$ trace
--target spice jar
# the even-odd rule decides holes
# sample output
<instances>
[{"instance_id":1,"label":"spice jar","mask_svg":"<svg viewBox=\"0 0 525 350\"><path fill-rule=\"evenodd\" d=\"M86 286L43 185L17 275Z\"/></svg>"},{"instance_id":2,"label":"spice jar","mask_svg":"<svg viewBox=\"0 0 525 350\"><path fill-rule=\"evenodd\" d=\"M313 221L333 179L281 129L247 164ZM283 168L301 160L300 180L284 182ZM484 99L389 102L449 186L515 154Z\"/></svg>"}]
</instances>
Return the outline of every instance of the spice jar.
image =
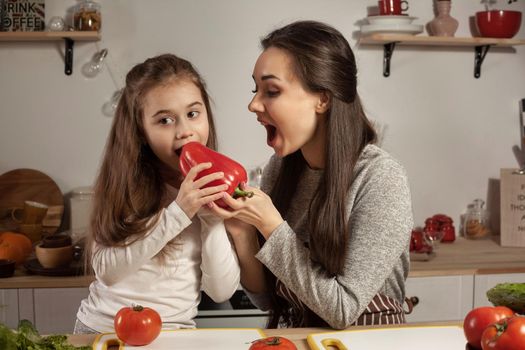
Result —
<instances>
[{"instance_id":1,"label":"spice jar","mask_svg":"<svg viewBox=\"0 0 525 350\"><path fill-rule=\"evenodd\" d=\"M465 238L472 239L484 238L490 235L488 211L483 208L485 203L482 199L477 199L470 205L465 217L463 231Z\"/></svg>"},{"instance_id":2,"label":"spice jar","mask_svg":"<svg viewBox=\"0 0 525 350\"><path fill-rule=\"evenodd\" d=\"M84 0L76 6L74 11L73 18L73 26L75 30L82 31L99 31L101 28L101 5L91 0Z\"/></svg>"}]
</instances>

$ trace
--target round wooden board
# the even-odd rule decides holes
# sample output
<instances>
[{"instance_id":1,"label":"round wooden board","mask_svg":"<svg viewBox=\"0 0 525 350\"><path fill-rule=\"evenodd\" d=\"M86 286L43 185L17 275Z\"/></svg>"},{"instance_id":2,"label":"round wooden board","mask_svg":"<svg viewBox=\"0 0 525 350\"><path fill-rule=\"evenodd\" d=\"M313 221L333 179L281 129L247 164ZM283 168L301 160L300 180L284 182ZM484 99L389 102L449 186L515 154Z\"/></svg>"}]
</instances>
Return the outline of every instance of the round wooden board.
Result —
<instances>
[{"instance_id":1,"label":"round wooden board","mask_svg":"<svg viewBox=\"0 0 525 350\"><path fill-rule=\"evenodd\" d=\"M59 187L49 176L37 170L29 169L16 169L0 175L0 227L5 230L16 230L18 225L11 217L11 208L16 207L23 207L24 201L29 200L40 202L49 206L48 212L43 222L43 235L55 233L61 225L64 208L64 199Z\"/></svg>"}]
</instances>

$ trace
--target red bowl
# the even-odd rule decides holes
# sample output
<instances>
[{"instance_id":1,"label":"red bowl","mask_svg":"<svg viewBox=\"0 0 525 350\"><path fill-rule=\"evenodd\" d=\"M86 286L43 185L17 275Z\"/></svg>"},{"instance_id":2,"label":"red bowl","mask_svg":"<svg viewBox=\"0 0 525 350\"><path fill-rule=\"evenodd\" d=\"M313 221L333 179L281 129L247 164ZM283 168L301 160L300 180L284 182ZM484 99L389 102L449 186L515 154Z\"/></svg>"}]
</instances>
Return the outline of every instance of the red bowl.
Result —
<instances>
[{"instance_id":1,"label":"red bowl","mask_svg":"<svg viewBox=\"0 0 525 350\"><path fill-rule=\"evenodd\" d=\"M518 11L496 10L490 11L482 11L476 13L476 24L479 32L482 37L499 38L512 38L519 31L521 23L522 13Z\"/></svg>"}]
</instances>

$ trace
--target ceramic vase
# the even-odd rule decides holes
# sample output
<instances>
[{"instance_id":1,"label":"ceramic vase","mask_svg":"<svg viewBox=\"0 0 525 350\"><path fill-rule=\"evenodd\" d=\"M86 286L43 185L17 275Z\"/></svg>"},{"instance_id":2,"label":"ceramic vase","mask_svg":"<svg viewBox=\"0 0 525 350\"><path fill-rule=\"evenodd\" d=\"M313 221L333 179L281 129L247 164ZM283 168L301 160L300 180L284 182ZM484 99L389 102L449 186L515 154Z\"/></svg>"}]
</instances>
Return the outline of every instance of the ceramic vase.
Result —
<instances>
[{"instance_id":1,"label":"ceramic vase","mask_svg":"<svg viewBox=\"0 0 525 350\"><path fill-rule=\"evenodd\" d=\"M451 5L451 1L447 0L438 0L436 3L436 10L437 14L435 18L430 22L428 24L429 31L431 36L444 36L453 37L458 27L458 21L450 15Z\"/></svg>"}]
</instances>

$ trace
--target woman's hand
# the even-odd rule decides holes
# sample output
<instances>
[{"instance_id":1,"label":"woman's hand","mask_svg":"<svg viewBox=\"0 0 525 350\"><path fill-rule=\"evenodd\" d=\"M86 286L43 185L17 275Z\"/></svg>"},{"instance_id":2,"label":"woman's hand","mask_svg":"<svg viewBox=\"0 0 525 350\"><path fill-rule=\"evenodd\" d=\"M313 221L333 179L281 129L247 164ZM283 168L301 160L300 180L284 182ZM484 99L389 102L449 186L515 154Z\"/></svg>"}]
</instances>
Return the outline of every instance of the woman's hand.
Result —
<instances>
[{"instance_id":1,"label":"woman's hand","mask_svg":"<svg viewBox=\"0 0 525 350\"><path fill-rule=\"evenodd\" d=\"M225 195L228 196L225 192L228 188L227 184L205 188L201 188L214 180L222 179L224 176L224 172L217 172L204 176L196 181L195 179L198 173L211 167L212 163L209 162L196 165L189 171L186 177L182 182L177 196L175 201L190 219L194 216L201 207L221 198Z\"/></svg>"},{"instance_id":2,"label":"woman's hand","mask_svg":"<svg viewBox=\"0 0 525 350\"><path fill-rule=\"evenodd\" d=\"M219 207L213 203L209 204L210 209L217 215L225 219L235 218L252 225L256 227L267 240L273 231L284 221L268 195L259 189L254 187L244 186L241 189L248 191L253 191L254 195L250 198L242 197L235 199L225 192L222 200L230 207L230 211Z\"/></svg>"}]
</instances>

